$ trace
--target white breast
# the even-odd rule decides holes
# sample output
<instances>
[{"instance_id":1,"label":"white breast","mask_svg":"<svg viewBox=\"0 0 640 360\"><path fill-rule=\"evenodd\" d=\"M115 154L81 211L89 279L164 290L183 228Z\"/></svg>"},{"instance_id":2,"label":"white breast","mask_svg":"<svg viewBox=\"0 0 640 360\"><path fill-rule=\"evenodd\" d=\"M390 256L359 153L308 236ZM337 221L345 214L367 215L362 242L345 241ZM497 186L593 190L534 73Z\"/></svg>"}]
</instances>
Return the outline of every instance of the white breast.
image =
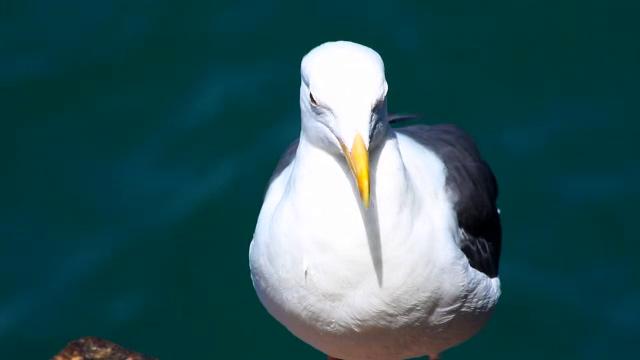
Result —
<instances>
[{"instance_id":1,"label":"white breast","mask_svg":"<svg viewBox=\"0 0 640 360\"><path fill-rule=\"evenodd\" d=\"M437 352L471 336L486 320L495 302L474 300L476 292L493 292L496 301L499 293L499 282L492 282L470 267L456 244L457 226L446 196L444 166L434 155L401 134L397 140L389 139L376 159L372 157L372 207L363 209L349 174L339 160L320 150L302 143L295 160L270 186L260 216L250 251L252 278L259 297L269 312L300 338L328 354L349 359L403 358ZM443 328L452 326L460 327L444 333Z\"/></svg>"}]
</instances>

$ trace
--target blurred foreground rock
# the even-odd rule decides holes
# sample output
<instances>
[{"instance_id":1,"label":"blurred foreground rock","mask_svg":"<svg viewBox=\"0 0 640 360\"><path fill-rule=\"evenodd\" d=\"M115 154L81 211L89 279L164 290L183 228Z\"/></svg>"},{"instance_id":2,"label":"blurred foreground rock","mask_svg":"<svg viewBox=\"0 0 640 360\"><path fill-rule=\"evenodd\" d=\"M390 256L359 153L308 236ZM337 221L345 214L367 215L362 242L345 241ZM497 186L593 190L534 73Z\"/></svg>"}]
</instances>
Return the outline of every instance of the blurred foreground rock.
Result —
<instances>
[{"instance_id":1,"label":"blurred foreground rock","mask_svg":"<svg viewBox=\"0 0 640 360\"><path fill-rule=\"evenodd\" d=\"M52 360L157 360L157 359L127 350L110 341L94 337L84 337L69 343L62 351L52 358Z\"/></svg>"}]
</instances>

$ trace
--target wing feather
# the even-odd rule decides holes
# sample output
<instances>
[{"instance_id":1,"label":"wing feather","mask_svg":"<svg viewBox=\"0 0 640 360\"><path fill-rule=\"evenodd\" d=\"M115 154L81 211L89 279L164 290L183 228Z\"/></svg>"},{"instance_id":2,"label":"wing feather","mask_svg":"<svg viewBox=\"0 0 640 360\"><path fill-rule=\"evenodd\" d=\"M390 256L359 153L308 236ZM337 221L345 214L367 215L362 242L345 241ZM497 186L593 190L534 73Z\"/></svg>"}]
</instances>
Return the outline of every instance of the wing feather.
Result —
<instances>
[{"instance_id":1,"label":"wing feather","mask_svg":"<svg viewBox=\"0 0 640 360\"><path fill-rule=\"evenodd\" d=\"M489 166L482 158L475 144L469 135L454 125L437 125L433 126L418 125L395 129L399 132L403 133L434 152L445 164L447 171L446 184L453 201L458 223L461 233L460 248L468 259L471 266L490 277L494 277L498 275L502 233L499 213L497 207L498 185L495 177Z\"/></svg>"}]
</instances>

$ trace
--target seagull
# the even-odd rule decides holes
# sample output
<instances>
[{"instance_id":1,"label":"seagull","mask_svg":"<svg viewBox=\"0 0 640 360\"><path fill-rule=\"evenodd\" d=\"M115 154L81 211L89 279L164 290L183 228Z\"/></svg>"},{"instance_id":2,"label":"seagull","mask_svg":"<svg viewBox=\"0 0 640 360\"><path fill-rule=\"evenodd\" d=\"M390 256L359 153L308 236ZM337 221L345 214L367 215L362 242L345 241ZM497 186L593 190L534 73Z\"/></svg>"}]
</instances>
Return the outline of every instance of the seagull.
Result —
<instances>
[{"instance_id":1,"label":"seagull","mask_svg":"<svg viewBox=\"0 0 640 360\"><path fill-rule=\"evenodd\" d=\"M270 180L249 250L251 278L259 299L269 313L297 337L327 355L329 359L401 359L424 356L437 360L441 352L466 340L479 331L491 316L500 295L498 271L501 243L500 215L496 204L498 189L495 177L469 135L453 125L420 125L392 128L389 123L400 120L387 112L387 86L383 62L379 54L366 46L345 41L323 43L302 58L300 95L301 123L300 137L285 152Z\"/></svg>"}]
</instances>

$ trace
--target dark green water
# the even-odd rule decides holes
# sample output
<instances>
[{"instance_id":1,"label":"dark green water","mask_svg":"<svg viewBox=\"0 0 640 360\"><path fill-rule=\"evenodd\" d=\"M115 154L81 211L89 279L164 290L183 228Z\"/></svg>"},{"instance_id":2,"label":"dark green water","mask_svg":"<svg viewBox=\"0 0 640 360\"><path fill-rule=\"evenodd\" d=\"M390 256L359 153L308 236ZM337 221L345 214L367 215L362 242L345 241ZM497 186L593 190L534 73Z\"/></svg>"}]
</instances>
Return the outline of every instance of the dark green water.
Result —
<instances>
[{"instance_id":1,"label":"dark green water","mask_svg":"<svg viewBox=\"0 0 640 360\"><path fill-rule=\"evenodd\" d=\"M386 61L391 111L424 113L427 122L454 122L471 132L500 179L504 240L501 274L504 295L492 321L475 339L446 353L446 359L630 359L640 340L640 272L637 235L640 171L638 91L640 55L637 1L574 1L460 2L449 4L373 1L356 5L346 1L302 2L166 1L8 1L0 5L0 359L48 359L71 339L88 335L100 336L164 359L323 359L322 355L294 338L261 308L249 279L247 252L266 183L281 152L299 131L298 107L299 61L308 50L326 40L349 39L376 48Z\"/></svg>"}]
</instances>

